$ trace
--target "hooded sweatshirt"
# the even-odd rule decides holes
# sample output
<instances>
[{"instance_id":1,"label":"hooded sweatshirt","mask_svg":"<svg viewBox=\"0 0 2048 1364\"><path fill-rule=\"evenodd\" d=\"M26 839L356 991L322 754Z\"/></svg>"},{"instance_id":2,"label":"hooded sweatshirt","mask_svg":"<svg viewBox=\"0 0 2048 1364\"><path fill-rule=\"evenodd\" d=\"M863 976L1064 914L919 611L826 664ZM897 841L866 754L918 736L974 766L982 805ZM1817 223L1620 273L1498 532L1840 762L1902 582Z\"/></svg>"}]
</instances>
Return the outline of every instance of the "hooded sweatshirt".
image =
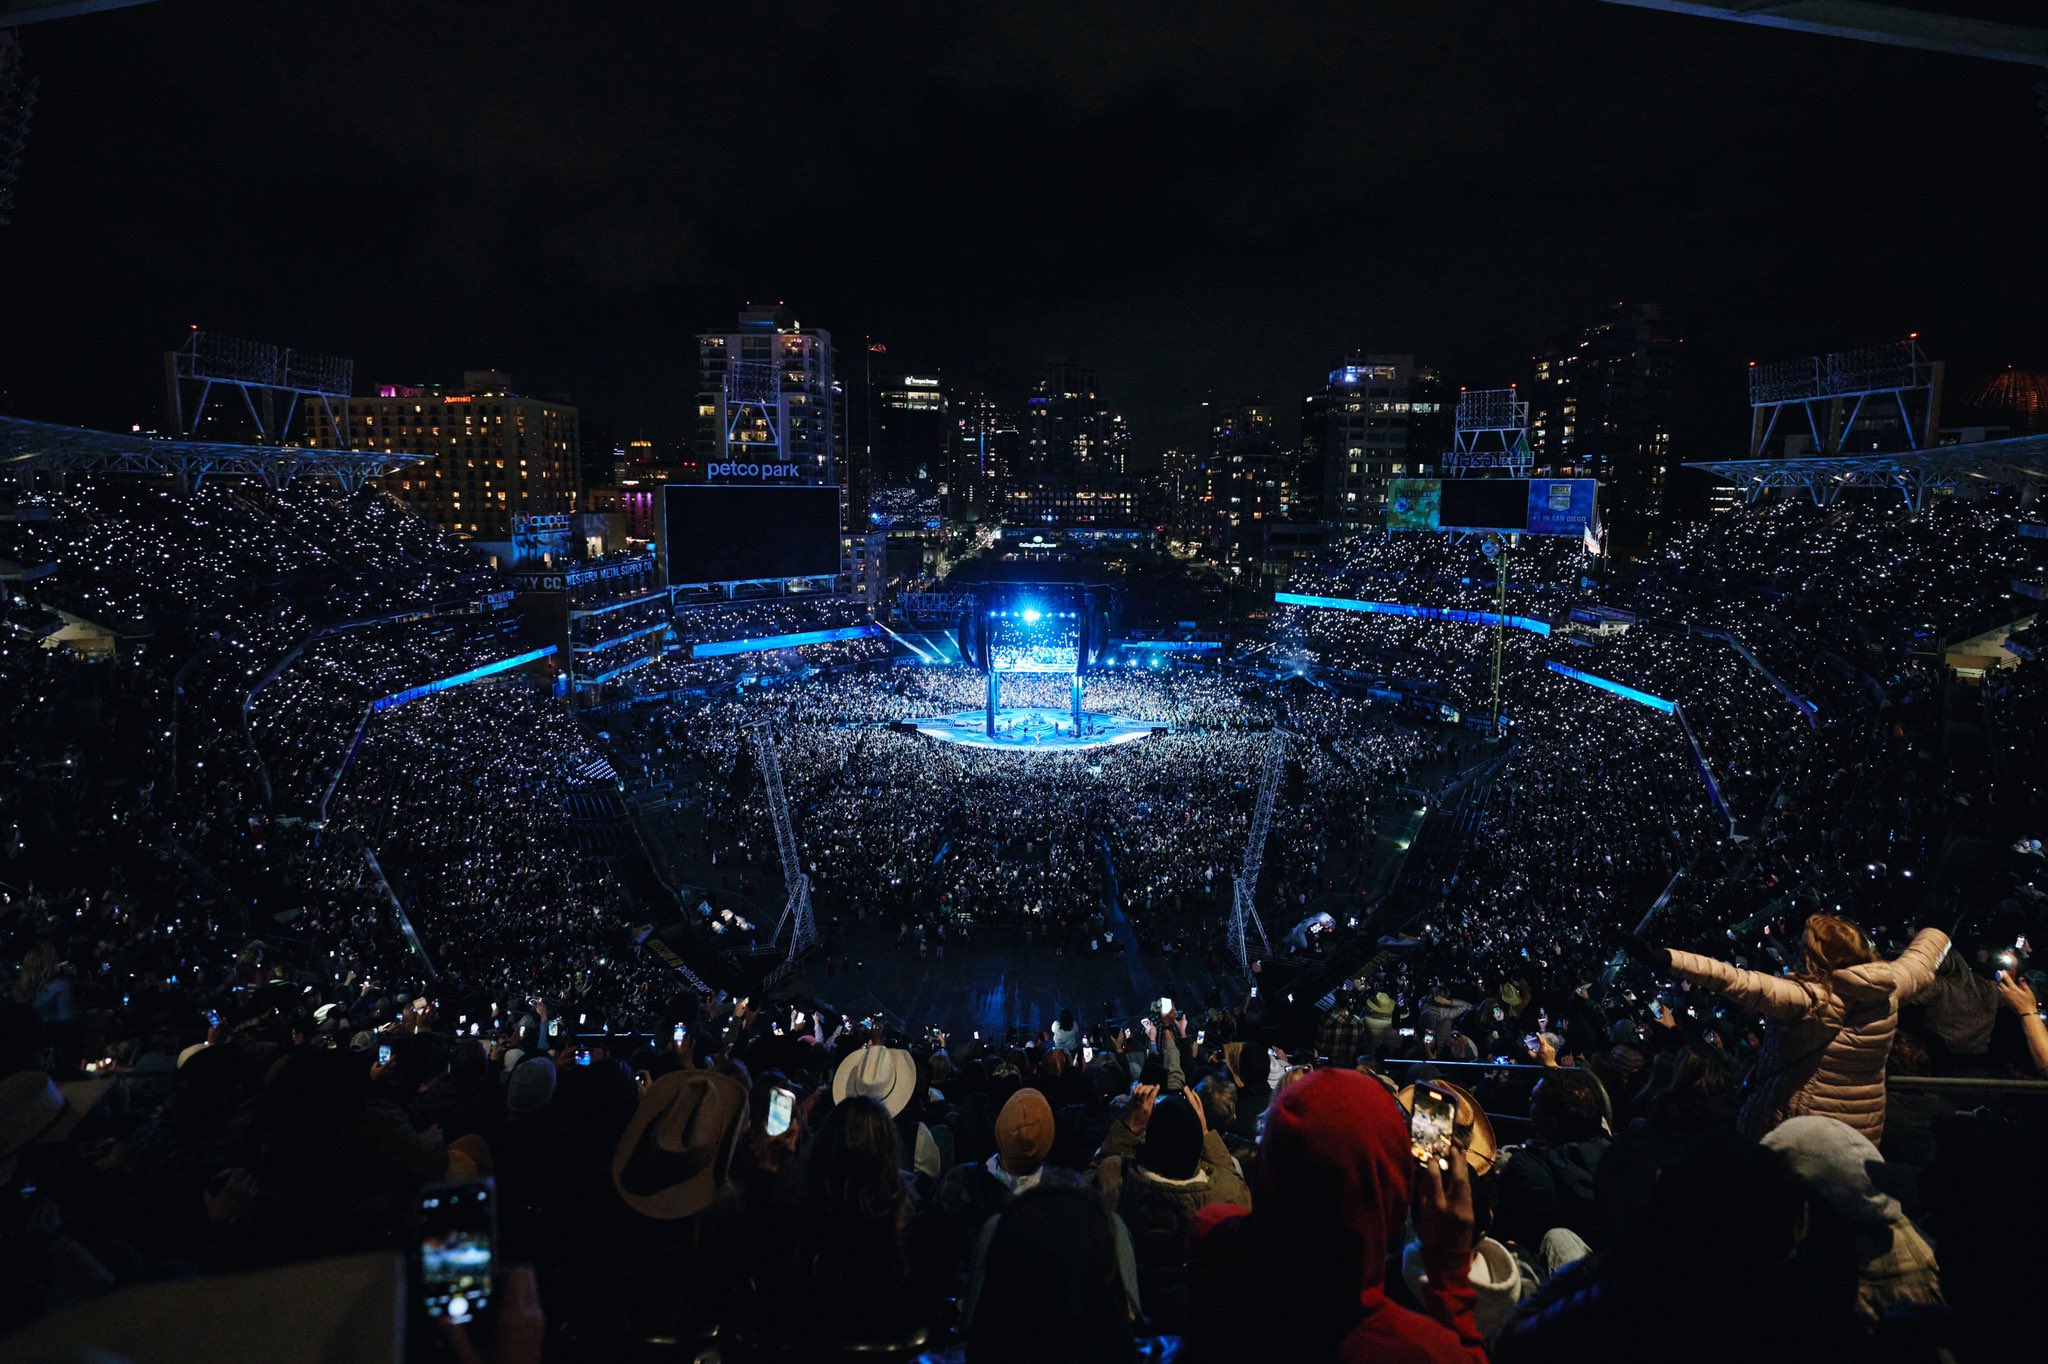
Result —
<instances>
[{"instance_id":1,"label":"hooded sweatshirt","mask_svg":"<svg viewBox=\"0 0 2048 1364\"><path fill-rule=\"evenodd\" d=\"M1254 1177L1253 1212L1214 1203L1197 1213L1190 1250L1191 1298L1197 1302L1271 1305L1271 1310L1241 1310L1196 1314L1184 1342L1189 1361L1258 1359L1331 1360L1347 1364L1486 1360L1474 1312L1469 1255L1426 1256L1425 1316L1389 1300L1384 1283L1391 1248L1400 1244L1415 1166L1402 1110L1384 1086L1355 1070L1318 1070L1278 1094L1269 1108Z\"/></svg>"}]
</instances>

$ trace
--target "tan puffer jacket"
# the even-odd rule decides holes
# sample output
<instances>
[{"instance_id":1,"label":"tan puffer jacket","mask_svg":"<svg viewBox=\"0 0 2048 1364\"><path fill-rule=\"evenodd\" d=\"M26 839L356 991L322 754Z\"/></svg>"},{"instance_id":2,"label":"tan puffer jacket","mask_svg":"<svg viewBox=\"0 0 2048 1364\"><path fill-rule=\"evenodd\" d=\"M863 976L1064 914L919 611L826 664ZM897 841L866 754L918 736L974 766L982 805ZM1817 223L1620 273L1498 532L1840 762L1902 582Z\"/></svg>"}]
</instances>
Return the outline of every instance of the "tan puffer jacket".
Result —
<instances>
[{"instance_id":1,"label":"tan puffer jacket","mask_svg":"<svg viewBox=\"0 0 2048 1364\"><path fill-rule=\"evenodd\" d=\"M1895 961L1862 964L1832 972L1828 987L1734 967L1713 958L1675 950L1670 953L1674 973L1763 1015L1768 1021L1762 1051L1747 1084L1739 1124L1744 1134L1757 1139L1789 1117L1810 1113L1837 1118L1876 1144L1882 1141L1885 1122L1885 1068L1896 1028L1898 1007L1929 988L1950 942L1944 932L1923 929Z\"/></svg>"}]
</instances>

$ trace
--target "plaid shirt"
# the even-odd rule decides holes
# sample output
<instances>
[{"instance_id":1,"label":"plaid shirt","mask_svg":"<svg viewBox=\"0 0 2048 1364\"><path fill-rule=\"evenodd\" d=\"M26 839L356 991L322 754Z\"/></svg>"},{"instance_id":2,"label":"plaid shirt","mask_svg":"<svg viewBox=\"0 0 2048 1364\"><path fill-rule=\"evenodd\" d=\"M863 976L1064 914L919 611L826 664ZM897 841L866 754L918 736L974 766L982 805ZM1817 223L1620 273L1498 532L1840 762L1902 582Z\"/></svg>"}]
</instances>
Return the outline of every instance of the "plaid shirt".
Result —
<instances>
[{"instance_id":1,"label":"plaid shirt","mask_svg":"<svg viewBox=\"0 0 2048 1364\"><path fill-rule=\"evenodd\" d=\"M1364 1019L1356 1013L1348 1013L1333 1009L1322 1022L1317 1036L1317 1053L1330 1059L1339 1065L1348 1066L1367 1049L1364 1044L1366 1031Z\"/></svg>"}]
</instances>

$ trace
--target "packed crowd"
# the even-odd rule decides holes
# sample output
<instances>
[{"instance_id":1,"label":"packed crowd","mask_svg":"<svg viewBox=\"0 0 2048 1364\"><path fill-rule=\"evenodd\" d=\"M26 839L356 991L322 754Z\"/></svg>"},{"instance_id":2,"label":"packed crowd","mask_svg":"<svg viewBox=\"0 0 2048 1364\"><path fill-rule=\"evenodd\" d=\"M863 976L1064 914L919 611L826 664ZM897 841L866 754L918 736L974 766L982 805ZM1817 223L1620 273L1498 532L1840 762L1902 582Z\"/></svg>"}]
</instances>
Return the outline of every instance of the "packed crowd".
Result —
<instances>
[{"instance_id":1,"label":"packed crowd","mask_svg":"<svg viewBox=\"0 0 2048 1364\"><path fill-rule=\"evenodd\" d=\"M700 851L708 866L733 849L714 884L735 887L770 849L749 833L770 827L764 791L744 742L745 727L767 720L782 724L779 761L816 903L829 918L894 921L927 946L989 922L1026 927L1062 950L1093 952L1125 946L1112 921L1128 923L1138 943L1164 951L1198 950L1212 937L1228 904L1271 734L1284 724L1293 771L1274 822L1280 850L1266 891L1276 906L1296 912L1355 879L1372 838L1373 805L1442 753L1434 737L1371 714L1366 704L1306 685L1273 698L1241 676L1213 668L1179 667L1092 675L1087 708L1172 727L1136 744L1026 756L958 746L889 730L885 723L974 708L983 680L966 669L925 667L823 676L633 718L617 742L633 777L677 798L676 813L702 819ZM1063 710L1070 700L1066 679L1021 675L1005 679L1005 704Z\"/></svg>"},{"instance_id":2,"label":"packed crowd","mask_svg":"<svg viewBox=\"0 0 2048 1364\"><path fill-rule=\"evenodd\" d=\"M676 617L676 643L651 665L636 669L625 687L630 695L709 694L743 681L770 680L885 661L893 652L888 638L878 635L699 658L692 655L692 645L795 634L867 624L868 611L859 598L832 594L800 594L728 602L720 600L683 604Z\"/></svg>"},{"instance_id":3,"label":"packed crowd","mask_svg":"<svg viewBox=\"0 0 2048 1364\"><path fill-rule=\"evenodd\" d=\"M520 621L508 611L374 623L316 634L248 690L247 725L273 797L293 810L318 811L337 780L367 709L377 700L520 653Z\"/></svg>"},{"instance_id":4,"label":"packed crowd","mask_svg":"<svg viewBox=\"0 0 2048 1364\"><path fill-rule=\"evenodd\" d=\"M489 576L382 500L210 489L190 506L137 484L69 493L61 516L0 527L14 558L59 566L39 595L154 630L149 647L101 664L0 635L0 935L14 978L0 1078L0 1330L102 1329L174 1277L182 1310L236 1320L237 1269L330 1265L347 1252L420 1250L433 1187L491 1176L499 1202L495 1309L438 1344L460 1358L603 1357L710 1338L732 1356L1026 1359L1192 1358L1597 1359L1619 1339L1669 1357L2024 1358L2013 1228L2037 1217L2041 1118L2026 1095L1946 1106L1895 1076L2048 1074L2033 945L2044 931L2039 785L2048 688L2034 659L1963 697L1915 637L2010 608L1998 576L2040 575L2000 509L1955 507L1909 522L1867 505L1742 511L1614 582L1531 590L1561 605L1591 596L1638 621L1590 650L1514 632L1503 662L1513 741L1497 749L1405 713L1362 679L1419 676L1469 710L1490 692L1491 635L1471 627L1323 612L1274 612L1260 657L1298 649L1317 665L1282 683L1214 665L1099 676L1089 705L1169 725L1173 733L1110 750L1019 759L935 744L878 723L975 707L981 680L957 668L849 666L581 722L524 686L472 685L373 716L321 822L279 797L334 776L335 717L410 662L469 656L468 631L378 634L357 660L321 627L490 592ZM885 919L932 945L1005 915L1070 951L1193 951L1214 944L1271 735L1292 736L1260 892L1274 922L1338 905L1349 979L1328 999L1235 997L981 1041L970 1019L858 1020L811 991L756 1000L697 990L643 931L666 901L636 856L593 853L576 810L617 808L611 760L691 813L706 862L744 877L775 858L745 725L770 718L821 914ZM1743 827L1716 820L1677 719L1590 690L1542 665L1579 656L1680 702ZM1433 809L1386 905L1358 903L1385 809L1404 791ZM1994 846L1966 903L1922 893L1963 837ZM1727 629L1819 712L1815 725L1731 645L1682 626ZM1417 593L1458 565L1432 546L1398 585ZM1026 703L1065 706L1064 679L1018 681ZM1810 532L1835 555L1759 564ZM1376 545L1346 571L1399 572ZM1449 1129L1444 1161L1415 1155Z\"/></svg>"},{"instance_id":5,"label":"packed crowd","mask_svg":"<svg viewBox=\"0 0 2048 1364\"><path fill-rule=\"evenodd\" d=\"M7 1007L0 1116L28 1136L4 1151L1 1323L19 1350L246 1318L263 1295L319 1296L345 1266L372 1301L407 1301L412 1349L499 1360L616 1359L681 1348L733 1359L984 1361L1330 1359L1585 1360L1644 1345L1666 1358L2012 1359L2033 1327L2012 1306L2033 1272L2008 1235L2043 1210L2031 1170L2048 1146L2024 1099L1941 1117L1884 1081L1910 1069L1938 1015L1992 1034L1983 1064L1997 1068L2032 1001L2016 983L1958 1006L1939 987L1958 952L1929 928L1893 957L1841 920L1814 915L1790 980L1611 933L1633 966L1619 986L1534 969L1469 999L1413 984L1403 967L1314 1011L1160 1005L1137 1020L1076 1019L1001 1036L851 1017L808 993L756 999L666 991L642 1030L600 1025L575 1000L448 982L305 982L246 953L198 981L169 970L161 937L109 903L73 915L39 904L9 908L34 934ZM481 1190L495 1202L488 1228L439 1220L450 1193ZM471 1255L466 1272L433 1279L451 1242ZM1517 1057L1520 1065L1459 1066L1471 1056ZM1793 1046L1809 1053L1792 1071L1770 1069ZM175 1300L145 1285L183 1279ZM308 1311L301 1330L340 1329ZM1740 1079L1751 1052L1764 1082Z\"/></svg>"}]
</instances>

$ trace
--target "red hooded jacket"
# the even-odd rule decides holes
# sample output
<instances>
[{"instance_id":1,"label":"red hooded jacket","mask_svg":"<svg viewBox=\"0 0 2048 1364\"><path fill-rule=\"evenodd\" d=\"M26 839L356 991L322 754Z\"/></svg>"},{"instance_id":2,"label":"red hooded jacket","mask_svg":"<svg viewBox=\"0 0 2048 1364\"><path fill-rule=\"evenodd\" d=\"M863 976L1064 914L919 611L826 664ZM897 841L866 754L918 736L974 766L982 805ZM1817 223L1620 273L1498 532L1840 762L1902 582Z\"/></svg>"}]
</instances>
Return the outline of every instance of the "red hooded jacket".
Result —
<instances>
[{"instance_id":1,"label":"red hooded jacket","mask_svg":"<svg viewBox=\"0 0 2048 1364\"><path fill-rule=\"evenodd\" d=\"M1355 1070L1318 1070L1278 1094L1269 1110L1253 1181L1253 1212L1215 1203L1198 1212L1190 1248L1190 1300L1217 1310L1197 1309L1183 1344L1189 1361L1262 1359L1384 1364L1487 1360L1474 1316L1468 1252L1446 1263L1424 1251L1429 1283L1426 1316L1389 1301L1383 1287L1391 1247L1400 1244L1415 1165L1402 1109L1382 1085Z\"/></svg>"}]
</instances>

